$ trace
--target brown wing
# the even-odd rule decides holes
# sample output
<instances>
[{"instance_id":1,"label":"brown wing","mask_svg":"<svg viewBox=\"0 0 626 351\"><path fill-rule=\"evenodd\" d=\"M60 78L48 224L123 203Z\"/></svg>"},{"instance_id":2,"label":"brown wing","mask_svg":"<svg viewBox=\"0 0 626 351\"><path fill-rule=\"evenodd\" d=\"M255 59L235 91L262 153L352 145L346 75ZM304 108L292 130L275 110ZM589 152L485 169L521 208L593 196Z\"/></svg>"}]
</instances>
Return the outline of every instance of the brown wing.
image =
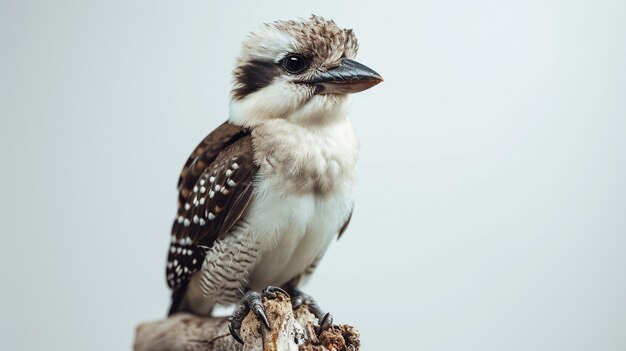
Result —
<instances>
[{"instance_id":1,"label":"brown wing","mask_svg":"<svg viewBox=\"0 0 626 351\"><path fill-rule=\"evenodd\" d=\"M252 195L252 181L258 168L253 161L253 151L250 133L242 128L228 123L224 123L203 140L194 151L182 170L179 182L179 206L177 216L174 222L166 272L168 285L174 290L173 306L179 303L186 286L188 278L201 267L207 250L239 220L250 202Z\"/></svg>"}]
</instances>

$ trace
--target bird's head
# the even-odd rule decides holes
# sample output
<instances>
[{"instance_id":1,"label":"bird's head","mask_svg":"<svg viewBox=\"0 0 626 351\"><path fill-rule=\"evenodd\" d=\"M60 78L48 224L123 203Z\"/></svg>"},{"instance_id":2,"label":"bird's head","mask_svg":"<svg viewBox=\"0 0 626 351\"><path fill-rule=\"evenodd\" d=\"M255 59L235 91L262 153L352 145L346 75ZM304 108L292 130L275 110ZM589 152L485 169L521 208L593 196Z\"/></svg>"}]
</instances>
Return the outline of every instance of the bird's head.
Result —
<instances>
[{"instance_id":1,"label":"bird's head","mask_svg":"<svg viewBox=\"0 0 626 351\"><path fill-rule=\"evenodd\" d=\"M353 60L358 50L357 40L352 30L339 28L334 22L313 15L310 19L298 21L278 21L263 25L258 31L251 33L244 43L234 71L234 78L230 108L230 121L245 126L251 126L270 119L286 119L296 122L313 122L331 118L341 113L348 94L362 91L382 82L382 77L371 69Z\"/></svg>"}]
</instances>

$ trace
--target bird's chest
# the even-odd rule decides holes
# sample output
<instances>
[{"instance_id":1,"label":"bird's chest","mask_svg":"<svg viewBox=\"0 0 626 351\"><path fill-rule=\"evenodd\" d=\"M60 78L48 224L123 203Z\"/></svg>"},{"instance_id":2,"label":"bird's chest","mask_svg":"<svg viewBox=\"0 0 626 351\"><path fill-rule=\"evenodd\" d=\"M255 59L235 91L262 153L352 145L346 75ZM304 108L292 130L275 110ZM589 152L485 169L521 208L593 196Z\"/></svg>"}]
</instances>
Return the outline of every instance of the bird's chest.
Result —
<instances>
[{"instance_id":1,"label":"bird's chest","mask_svg":"<svg viewBox=\"0 0 626 351\"><path fill-rule=\"evenodd\" d=\"M319 127L303 127L279 120L255 129L253 133L253 141L255 148L255 161L260 165L259 178L264 181L262 190L285 193L286 195L299 194L310 194L327 195L343 191L352 187L355 177L358 149L358 144L350 123L346 120Z\"/></svg>"},{"instance_id":2,"label":"bird's chest","mask_svg":"<svg viewBox=\"0 0 626 351\"><path fill-rule=\"evenodd\" d=\"M303 272L325 252L350 214L353 204L353 191L356 168L357 145L351 128L347 131L340 128L320 136L299 130L292 131L288 138L281 137L272 140L270 148L255 148L260 165L255 201L250 210L249 221L255 224L255 233L261 244L262 259L250 277L250 286L259 288L269 284L281 285Z\"/></svg>"},{"instance_id":3,"label":"bird's chest","mask_svg":"<svg viewBox=\"0 0 626 351\"><path fill-rule=\"evenodd\" d=\"M253 204L250 215L246 220L250 222L254 232L260 253L260 259L249 278L249 286L256 289L261 289L268 285L275 285L279 286L302 274L325 253L331 242L335 240L341 227L350 214L353 204L353 199L351 195L345 194L321 197L314 194L296 195L278 198L274 197L267 197L260 199Z\"/></svg>"}]
</instances>

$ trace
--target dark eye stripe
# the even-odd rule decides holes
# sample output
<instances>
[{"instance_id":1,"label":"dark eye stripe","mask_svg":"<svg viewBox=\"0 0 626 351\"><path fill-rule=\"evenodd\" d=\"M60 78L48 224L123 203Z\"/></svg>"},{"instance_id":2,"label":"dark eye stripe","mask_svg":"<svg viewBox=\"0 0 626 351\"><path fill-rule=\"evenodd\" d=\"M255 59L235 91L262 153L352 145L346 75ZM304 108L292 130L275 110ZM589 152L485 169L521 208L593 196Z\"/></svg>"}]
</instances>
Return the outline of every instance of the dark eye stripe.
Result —
<instances>
[{"instance_id":1,"label":"dark eye stripe","mask_svg":"<svg viewBox=\"0 0 626 351\"><path fill-rule=\"evenodd\" d=\"M236 69L235 74L234 73L236 86L233 92L233 97L238 100L239 100L250 94L255 92L270 84L274 79L280 75L280 68L272 62L268 62L253 60Z\"/></svg>"}]
</instances>

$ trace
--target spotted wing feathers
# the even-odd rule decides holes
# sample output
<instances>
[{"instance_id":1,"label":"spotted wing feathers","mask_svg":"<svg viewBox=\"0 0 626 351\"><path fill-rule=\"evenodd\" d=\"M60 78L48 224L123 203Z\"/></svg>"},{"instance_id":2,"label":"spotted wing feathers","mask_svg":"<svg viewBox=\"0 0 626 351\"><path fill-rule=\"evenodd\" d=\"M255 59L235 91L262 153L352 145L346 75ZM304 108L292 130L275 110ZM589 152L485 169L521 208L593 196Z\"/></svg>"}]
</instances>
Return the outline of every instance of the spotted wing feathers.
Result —
<instances>
[{"instance_id":1,"label":"spotted wing feathers","mask_svg":"<svg viewBox=\"0 0 626 351\"><path fill-rule=\"evenodd\" d=\"M245 212L252 196L252 182L258 167L253 162L252 140L248 132L239 127L225 123L208 136L194 151L183 169L179 182L179 208L172 230L172 235L166 271L168 285L175 291L186 284L186 280L201 267L207 250L212 247L216 240L227 233Z\"/></svg>"}]
</instances>

